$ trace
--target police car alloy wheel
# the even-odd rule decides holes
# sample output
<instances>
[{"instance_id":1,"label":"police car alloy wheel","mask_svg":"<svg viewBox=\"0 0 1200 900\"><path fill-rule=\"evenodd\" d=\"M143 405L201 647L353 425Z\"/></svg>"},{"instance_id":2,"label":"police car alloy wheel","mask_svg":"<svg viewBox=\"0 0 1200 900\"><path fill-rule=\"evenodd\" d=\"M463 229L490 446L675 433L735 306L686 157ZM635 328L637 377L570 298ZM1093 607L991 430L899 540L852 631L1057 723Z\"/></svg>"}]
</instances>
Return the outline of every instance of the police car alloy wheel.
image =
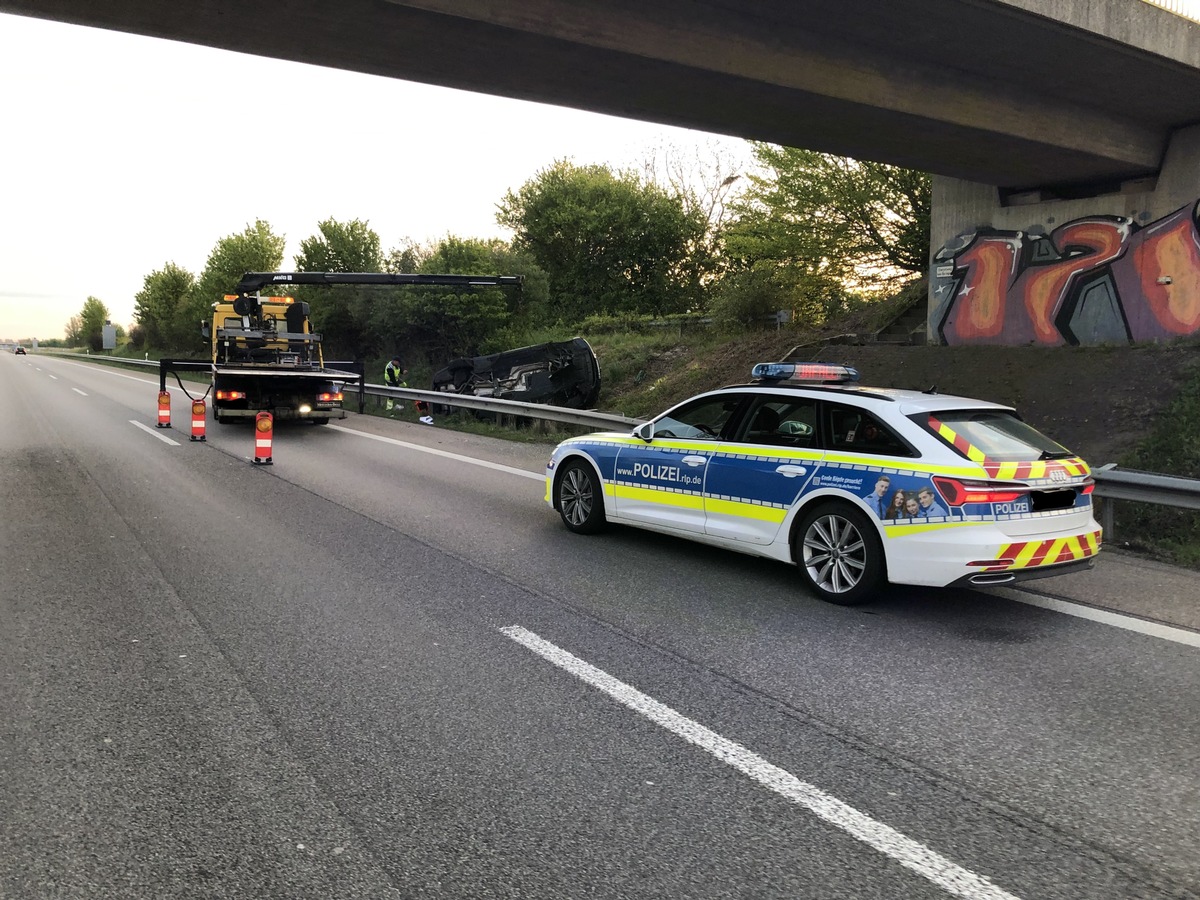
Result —
<instances>
[{"instance_id":1,"label":"police car alloy wheel","mask_svg":"<svg viewBox=\"0 0 1200 900\"><path fill-rule=\"evenodd\" d=\"M557 496L558 506L563 522L569 530L582 534L597 533L605 524L602 495L600 491L598 478L588 464L573 459L564 466L557 483Z\"/></svg>"},{"instance_id":2,"label":"police car alloy wheel","mask_svg":"<svg viewBox=\"0 0 1200 900\"><path fill-rule=\"evenodd\" d=\"M796 561L803 577L811 590L824 600L839 605L856 605L867 601L884 582L883 549L873 526L862 513L847 504L834 502L822 504L809 512L803 519L796 533L795 548Z\"/></svg>"}]
</instances>

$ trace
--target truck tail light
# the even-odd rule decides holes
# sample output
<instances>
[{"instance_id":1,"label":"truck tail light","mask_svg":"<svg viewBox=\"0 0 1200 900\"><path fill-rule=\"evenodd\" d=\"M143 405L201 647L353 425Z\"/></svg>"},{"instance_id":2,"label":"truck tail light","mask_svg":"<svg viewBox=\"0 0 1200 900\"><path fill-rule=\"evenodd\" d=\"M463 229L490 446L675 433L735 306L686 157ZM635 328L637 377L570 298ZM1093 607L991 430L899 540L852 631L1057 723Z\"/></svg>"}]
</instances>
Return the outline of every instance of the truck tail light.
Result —
<instances>
[{"instance_id":1,"label":"truck tail light","mask_svg":"<svg viewBox=\"0 0 1200 900\"><path fill-rule=\"evenodd\" d=\"M241 391L222 390L217 390L215 397L217 401L228 401L246 399L246 393Z\"/></svg>"},{"instance_id":2,"label":"truck tail light","mask_svg":"<svg viewBox=\"0 0 1200 900\"><path fill-rule=\"evenodd\" d=\"M337 402L341 402L343 399L343 393L339 391L340 392L325 392L321 393L317 396L318 401Z\"/></svg>"},{"instance_id":3,"label":"truck tail light","mask_svg":"<svg viewBox=\"0 0 1200 900\"><path fill-rule=\"evenodd\" d=\"M1029 490L1025 485L1004 483L970 482L940 476L936 476L932 479L948 505L955 507L960 507L966 504L993 503L1010 503L1028 494Z\"/></svg>"}]
</instances>

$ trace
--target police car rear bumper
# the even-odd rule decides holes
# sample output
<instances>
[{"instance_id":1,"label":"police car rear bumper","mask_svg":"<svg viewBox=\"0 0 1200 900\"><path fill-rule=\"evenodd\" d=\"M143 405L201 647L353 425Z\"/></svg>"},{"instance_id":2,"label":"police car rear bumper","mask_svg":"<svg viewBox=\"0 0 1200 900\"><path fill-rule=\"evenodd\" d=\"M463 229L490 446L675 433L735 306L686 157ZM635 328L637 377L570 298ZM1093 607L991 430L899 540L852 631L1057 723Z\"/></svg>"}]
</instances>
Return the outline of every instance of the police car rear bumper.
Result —
<instances>
[{"instance_id":1,"label":"police car rear bumper","mask_svg":"<svg viewBox=\"0 0 1200 900\"><path fill-rule=\"evenodd\" d=\"M1095 556L1084 559L1074 560L1062 563L996 572L981 572L966 575L951 583L950 587L991 586L998 586L1036 579L1057 576L1093 568Z\"/></svg>"}]
</instances>

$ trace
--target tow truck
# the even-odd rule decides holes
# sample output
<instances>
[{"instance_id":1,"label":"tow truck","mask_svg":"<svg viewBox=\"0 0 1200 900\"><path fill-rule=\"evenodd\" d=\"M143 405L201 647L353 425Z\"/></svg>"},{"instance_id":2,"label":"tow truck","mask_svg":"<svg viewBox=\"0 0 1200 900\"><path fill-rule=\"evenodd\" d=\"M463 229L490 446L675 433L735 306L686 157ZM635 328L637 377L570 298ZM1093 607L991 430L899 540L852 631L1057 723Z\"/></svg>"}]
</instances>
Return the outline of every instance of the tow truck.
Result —
<instances>
[{"instance_id":1,"label":"tow truck","mask_svg":"<svg viewBox=\"0 0 1200 900\"><path fill-rule=\"evenodd\" d=\"M244 274L232 293L213 303L212 321L201 323L201 333L212 341L210 361L167 359L160 361L160 392L165 392L168 374L183 371L210 371L214 418L219 424L254 418L264 410L280 420L307 420L319 425L345 417L344 387L358 384L360 413L363 406L365 374L361 363L325 361L321 345L322 337L310 329L309 304L288 296L262 295L263 289L285 289L294 285L435 285L453 287L520 287L522 276L374 273L270 272Z\"/></svg>"}]
</instances>

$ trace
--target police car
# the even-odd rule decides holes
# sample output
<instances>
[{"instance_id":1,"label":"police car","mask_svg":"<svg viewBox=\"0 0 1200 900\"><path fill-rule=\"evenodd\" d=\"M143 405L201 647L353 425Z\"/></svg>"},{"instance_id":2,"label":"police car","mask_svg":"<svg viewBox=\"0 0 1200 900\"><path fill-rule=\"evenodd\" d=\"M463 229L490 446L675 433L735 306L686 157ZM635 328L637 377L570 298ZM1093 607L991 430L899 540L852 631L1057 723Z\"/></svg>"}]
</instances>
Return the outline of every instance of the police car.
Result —
<instances>
[{"instance_id":1,"label":"police car","mask_svg":"<svg viewBox=\"0 0 1200 900\"><path fill-rule=\"evenodd\" d=\"M546 470L546 499L573 533L594 534L608 522L631 525L797 565L806 586L823 599L843 606L865 602L886 583L934 586L1003 584L1091 567L1102 538L1092 507L1093 480L1087 463L1022 421L1010 406L940 394L859 386L857 370L842 365L766 363L753 366L753 382L697 395L627 433L597 433L567 440L556 446Z\"/></svg>"}]
</instances>

